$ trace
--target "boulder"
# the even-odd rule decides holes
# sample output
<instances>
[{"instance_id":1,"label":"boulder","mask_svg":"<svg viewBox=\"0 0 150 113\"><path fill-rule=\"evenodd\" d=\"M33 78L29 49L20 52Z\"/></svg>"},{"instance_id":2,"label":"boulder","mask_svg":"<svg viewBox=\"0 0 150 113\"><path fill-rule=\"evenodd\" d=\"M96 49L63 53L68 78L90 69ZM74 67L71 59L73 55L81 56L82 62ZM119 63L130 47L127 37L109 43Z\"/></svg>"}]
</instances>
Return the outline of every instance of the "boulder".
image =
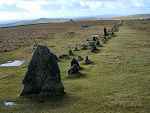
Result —
<instances>
[{"instance_id":1,"label":"boulder","mask_svg":"<svg viewBox=\"0 0 150 113\"><path fill-rule=\"evenodd\" d=\"M56 55L50 52L50 50L45 46L38 45L35 51L29 64L28 69L25 76L23 80L23 84L24 86L23 90L21 94L21 96L40 96L45 97L58 96L62 96L65 94L64 91L64 87L61 81L60 72L57 62Z\"/></svg>"}]
</instances>

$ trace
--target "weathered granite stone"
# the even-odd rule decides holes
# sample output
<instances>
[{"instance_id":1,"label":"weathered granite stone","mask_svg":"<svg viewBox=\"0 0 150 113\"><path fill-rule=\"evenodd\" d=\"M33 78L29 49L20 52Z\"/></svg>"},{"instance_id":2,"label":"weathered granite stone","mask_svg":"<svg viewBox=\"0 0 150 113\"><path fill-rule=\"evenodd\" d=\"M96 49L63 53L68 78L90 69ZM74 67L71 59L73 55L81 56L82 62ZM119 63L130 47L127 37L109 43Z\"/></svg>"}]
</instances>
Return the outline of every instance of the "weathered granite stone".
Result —
<instances>
[{"instance_id":1,"label":"weathered granite stone","mask_svg":"<svg viewBox=\"0 0 150 113\"><path fill-rule=\"evenodd\" d=\"M79 68L80 66L80 65L78 61L78 59L77 61L74 57L71 62L71 66L73 66L75 63Z\"/></svg>"},{"instance_id":2,"label":"weathered granite stone","mask_svg":"<svg viewBox=\"0 0 150 113\"><path fill-rule=\"evenodd\" d=\"M33 55L29 65L25 76L23 80L24 88L21 94L21 96L42 96L47 97L56 96L60 96L64 95L64 87L61 81L60 72L57 62L56 55L50 52L50 50L45 46L38 45Z\"/></svg>"},{"instance_id":3,"label":"weathered granite stone","mask_svg":"<svg viewBox=\"0 0 150 113\"><path fill-rule=\"evenodd\" d=\"M79 69L80 70L78 65L77 64L73 64L69 70L68 71L68 77L70 77L74 74L75 74L79 73Z\"/></svg>"},{"instance_id":4,"label":"weathered granite stone","mask_svg":"<svg viewBox=\"0 0 150 113\"><path fill-rule=\"evenodd\" d=\"M71 62L71 66L69 70L68 71L68 76L70 77L74 74L78 74L81 67L80 66L78 60L77 61L74 57Z\"/></svg>"}]
</instances>

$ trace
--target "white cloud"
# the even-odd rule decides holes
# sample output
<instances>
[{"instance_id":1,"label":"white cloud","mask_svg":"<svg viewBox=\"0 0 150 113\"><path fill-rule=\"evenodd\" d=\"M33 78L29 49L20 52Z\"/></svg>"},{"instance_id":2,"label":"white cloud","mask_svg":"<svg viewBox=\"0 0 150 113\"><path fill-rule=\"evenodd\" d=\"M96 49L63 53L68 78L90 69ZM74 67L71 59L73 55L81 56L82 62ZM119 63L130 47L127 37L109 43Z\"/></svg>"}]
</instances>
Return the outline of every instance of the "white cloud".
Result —
<instances>
[{"instance_id":1,"label":"white cloud","mask_svg":"<svg viewBox=\"0 0 150 113\"><path fill-rule=\"evenodd\" d=\"M17 3L19 1L17 0L0 0L0 6L5 5L12 5Z\"/></svg>"},{"instance_id":2,"label":"white cloud","mask_svg":"<svg viewBox=\"0 0 150 113\"><path fill-rule=\"evenodd\" d=\"M144 10L145 2L147 0L0 0L0 8L6 6L4 7L12 6L18 9L19 10L13 11L11 11L11 12L7 10L3 11L0 10L0 15L4 15L0 18L0 20L9 19L30 19L44 17L50 17L69 16L74 16L74 14L75 14L82 17L83 13L87 13L85 15L101 14L116 13L132 13L132 10L137 11L135 10L139 11L139 8L143 8ZM48 8L47 10L45 7L46 5Z\"/></svg>"},{"instance_id":3,"label":"white cloud","mask_svg":"<svg viewBox=\"0 0 150 113\"><path fill-rule=\"evenodd\" d=\"M16 4L16 7L21 8L19 9L23 9L28 12L37 12L42 10L42 6L47 4L47 1L45 0L41 0L43 1L39 0L34 1L36 0L32 1L21 1Z\"/></svg>"}]
</instances>

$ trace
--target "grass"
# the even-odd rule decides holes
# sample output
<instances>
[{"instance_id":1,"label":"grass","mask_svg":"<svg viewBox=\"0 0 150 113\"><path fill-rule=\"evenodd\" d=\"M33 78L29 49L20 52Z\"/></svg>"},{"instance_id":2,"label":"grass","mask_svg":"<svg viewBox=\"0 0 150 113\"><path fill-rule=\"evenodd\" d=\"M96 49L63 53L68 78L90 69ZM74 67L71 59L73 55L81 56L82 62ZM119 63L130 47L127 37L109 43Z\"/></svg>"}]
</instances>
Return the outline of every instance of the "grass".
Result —
<instances>
[{"instance_id":1,"label":"grass","mask_svg":"<svg viewBox=\"0 0 150 113\"><path fill-rule=\"evenodd\" d=\"M75 36L73 35L78 35L80 38L88 36L92 33L101 33L103 32L103 28L104 26L108 28L112 27L113 24L117 22L118 21L112 20L108 20L98 21L88 20L90 21L83 20L85 21L77 21L73 23L69 21L68 22L60 23L50 23L42 24L28 25L20 26L5 28L0 28L0 52L9 51L15 50L21 47L33 45L36 42L41 42L41 41L53 38L55 38L55 34L56 36L56 38L64 38L64 35L71 38ZM89 25L93 27L85 30L81 29L81 25ZM75 32L75 34L73 33L72 35L72 32Z\"/></svg>"},{"instance_id":2,"label":"grass","mask_svg":"<svg viewBox=\"0 0 150 113\"><path fill-rule=\"evenodd\" d=\"M27 66L25 65L19 68L0 68L0 75L5 74L12 75L0 80L0 101L9 100L17 101L17 106L10 108L6 108L0 105L0 112L3 113L149 113L150 111L150 84L149 86L150 80L150 56L149 47L150 42L149 33L144 31L139 28L142 23L140 22L137 24L132 24L132 27L130 24L126 23L120 28L120 32L117 33L117 37L112 38L97 54L92 54L87 51L82 51L75 53L83 56L88 54L91 60L95 62L95 64L86 66L82 65L85 69L81 72L86 76L76 79L67 79L66 77L69 66L69 60L60 62L60 66L62 78L65 88L66 94L64 98L59 100L53 101L49 101L42 103L28 99L20 98L19 97L22 87L21 83ZM3 59L18 57L18 54L24 49L16 50L14 54L10 52L11 53L4 54L5 58ZM60 40L61 45L65 45L65 41ZM54 51L59 51L59 48L55 48ZM48 41L48 45L52 45L50 44L53 43ZM53 42L58 42L55 38ZM27 55L29 59L30 59L31 55ZM132 29L136 27L138 29ZM150 27L148 25L147 29ZM3 62L3 60L0 61Z\"/></svg>"}]
</instances>

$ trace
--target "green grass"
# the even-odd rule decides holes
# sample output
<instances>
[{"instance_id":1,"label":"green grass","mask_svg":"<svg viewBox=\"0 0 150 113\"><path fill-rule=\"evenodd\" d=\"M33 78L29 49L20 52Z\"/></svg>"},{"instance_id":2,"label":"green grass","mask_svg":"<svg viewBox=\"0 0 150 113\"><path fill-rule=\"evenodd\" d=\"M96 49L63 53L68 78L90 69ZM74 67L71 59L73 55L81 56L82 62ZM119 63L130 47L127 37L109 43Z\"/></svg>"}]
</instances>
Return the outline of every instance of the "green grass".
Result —
<instances>
[{"instance_id":1,"label":"green grass","mask_svg":"<svg viewBox=\"0 0 150 113\"><path fill-rule=\"evenodd\" d=\"M150 111L150 75L150 56L149 46L150 42L149 34L139 29L134 29L127 24L126 24L120 28L120 32L117 33L117 37L112 38L101 50L98 54L92 54L87 51L82 51L75 53L82 55L89 55L91 60L95 62L95 64L86 66L82 65L84 69L82 72L85 76L75 79L67 79L67 70L69 67L69 60L60 62L60 66L62 78L65 88L66 95L63 99L55 101L49 101L42 103L22 98L18 98L21 91L22 85L21 83L26 70L26 65L19 68L0 68L0 75L4 74L8 74L12 75L0 80L0 101L7 100L11 100L16 101L17 105L13 108L6 108L1 105L0 110L1 113L149 113ZM14 55L11 53L5 54L5 59L10 58L9 54L13 56L17 56L21 50L17 50ZM61 40L61 46L66 42ZM134 27L140 27L135 25L134 25ZM51 42L48 42L50 46ZM58 41L54 39L56 42Z\"/></svg>"}]
</instances>

